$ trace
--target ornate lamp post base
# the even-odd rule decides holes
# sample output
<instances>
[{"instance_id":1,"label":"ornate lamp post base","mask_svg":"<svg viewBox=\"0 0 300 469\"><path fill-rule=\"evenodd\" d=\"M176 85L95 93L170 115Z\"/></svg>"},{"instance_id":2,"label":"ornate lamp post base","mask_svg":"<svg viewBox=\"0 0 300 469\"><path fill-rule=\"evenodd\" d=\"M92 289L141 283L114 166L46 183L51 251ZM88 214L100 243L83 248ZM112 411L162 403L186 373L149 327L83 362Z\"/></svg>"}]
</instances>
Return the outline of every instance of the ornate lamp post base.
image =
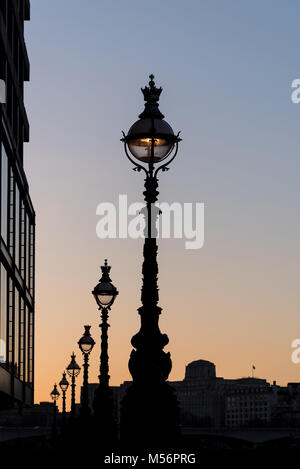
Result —
<instances>
[{"instance_id":1,"label":"ornate lamp post base","mask_svg":"<svg viewBox=\"0 0 300 469\"><path fill-rule=\"evenodd\" d=\"M178 417L179 413L176 395L172 387L167 383L163 383L155 385L134 383L128 389L122 403L121 414L121 442L127 446L140 449L145 447L149 448L175 446L180 436L178 424Z\"/></svg>"},{"instance_id":2,"label":"ornate lamp post base","mask_svg":"<svg viewBox=\"0 0 300 469\"><path fill-rule=\"evenodd\" d=\"M115 420L114 411L114 404L113 393L109 386L103 386L99 385L95 392L93 405L94 409L95 425L95 429L99 437L105 446L114 443L116 440L117 436Z\"/></svg>"}]
</instances>

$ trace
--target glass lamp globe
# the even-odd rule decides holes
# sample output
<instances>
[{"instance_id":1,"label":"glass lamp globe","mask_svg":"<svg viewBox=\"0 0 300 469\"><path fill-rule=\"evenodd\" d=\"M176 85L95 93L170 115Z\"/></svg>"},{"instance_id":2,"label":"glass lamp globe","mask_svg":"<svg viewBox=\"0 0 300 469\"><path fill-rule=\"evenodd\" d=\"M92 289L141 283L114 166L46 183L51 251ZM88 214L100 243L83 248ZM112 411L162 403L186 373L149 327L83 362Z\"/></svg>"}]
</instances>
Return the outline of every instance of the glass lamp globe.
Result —
<instances>
[{"instance_id":1,"label":"glass lamp globe","mask_svg":"<svg viewBox=\"0 0 300 469\"><path fill-rule=\"evenodd\" d=\"M114 286L109 282L101 282L93 289L93 294L95 298L98 305L102 307L106 307L110 306L113 302L116 295L116 290Z\"/></svg>"},{"instance_id":2,"label":"glass lamp globe","mask_svg":"<svg viewBox=\"0 0 300 469\"><path fill-rule=\"evenodd\" d=\"M91 326L87 325L84 326L85 330L83 335L78 342L79 347L82 353L85 354L89 354L92 350L95 344L95 342L92 337L90 333L90 330Z\"/></svg>"},{"instance_id":3,"label":"glass lamp globe","mask_svg":"<svg viewBox=\"0 0 300 469\"><path fill-rule=\"evenodd\" d=\"M67 391L69 384L69 383L66 378L66 374L64 371L63 376L60 382L59 381L59 385L61 389L63 392Z\"/></svg>"},{"instance_id":4,"label":"glass lamp globe","mask_svg":"<svg viewBox=\"0 0 300 469\"><path fill-rule=\"evenodd\" d=\"M55 384L53 389L51 393L50 394L51 397L54 402L56 402L58 399L60 395L59 391L57 389L57 385Z\"/></svg>"},{"instance_id":5,"label":"glass lamp globe","mask_svg":"<svg viewBox=\"0 0 300 469\"><path fill-rule=\"evenodd\" d=\"M126 138L130 153L137 159L142 162L149 163L151 159L152 149L153 151L153 163L159 162L165 159L171 152L174 146L176 137L170 125L164 119L146 117L135 122L130 129Z\"/></svg>"},{"instance_id":6,"label":"glass lamp globe","mask_svg":"<svg viewBox=\"0 0 300 469\"><path fill-rule=\"evenodd\" d=\"M78 364L77 364L75 360L76 356L75 357L74 351L73 354L71 356L71 361L67 368L66 367L67 372L70 377L76 377L78 376L80 372L80 368Z\"/></svg>"},{"instance_id":7,"label":"glass lamp globe","mask_svg":"<svg viewBox=\"0 0 300 469\"><path fill-rule=\"evenodd\" d=\"M96 286L92 292L99 307L100 308L107 308L111 306L114 302L115 298L118 294L116 287L112 284L110 279L109 274L111 267L107 263L107 259L105 259L104 266L101 266L102 276L99 282Z\"/></svg>"}]
</instances>

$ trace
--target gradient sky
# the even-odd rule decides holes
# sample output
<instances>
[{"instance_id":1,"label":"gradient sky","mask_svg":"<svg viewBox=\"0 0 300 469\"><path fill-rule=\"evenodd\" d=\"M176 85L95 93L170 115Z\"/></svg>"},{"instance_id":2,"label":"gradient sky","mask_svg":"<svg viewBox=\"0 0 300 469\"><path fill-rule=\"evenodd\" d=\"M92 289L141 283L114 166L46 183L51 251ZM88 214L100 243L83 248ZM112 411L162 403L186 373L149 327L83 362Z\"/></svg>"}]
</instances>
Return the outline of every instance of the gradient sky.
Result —
<instances>
[{"instance_id":1,"label":"gradient sky","mask_svg":"<svg viewBox=\"0 0 300 469\"><path fill-rule=\"evenodd\" d=\"M199 250L185 250L183 240L160 240L159 245L159 268L160 304L163 308L161 330L168 333L173 364L170 380L182 379L187 362L201 358L216 362L218 377L235 378L251 375L251 365L256 364L256 375L284 385L289 381L300 381L300 366L291 362L291 341L300 336L299 305L299 238L300 106L291 102L291 81L300 77L299 48L300 35L299 24L300 6L298 1L225 1L131 0L127 1L31 0L31 20L26 26L26 37L31 66L31 82L26 85L25 98L31 129L31 142L25 146L25 165L37 219L35 400L48 400L54 382L59 380L73 350L82 363L77 343L85 324L91 324L96 346L91 357L90 380L97 381L100 345L97 308L90 292L99 279L99 267L107 256L112 266L112 278L120 293L111 311L109 348L111 384L117 385L130 377L127 367L131 337L139 328L142 246L142 240L101 240L96 237L96 205L101 202L117 202L119 194L128 194L129 202L142 201L143 176L133 172L120 143L121 130L127 131L144 107L140 87L146 85L149 73L155 73L157 85L164 87L160 108L175 131L181 130L183 139L178 156L168 173L160 175L160 201L205 202L205 246Z\"/></svg>"}]
</instances>

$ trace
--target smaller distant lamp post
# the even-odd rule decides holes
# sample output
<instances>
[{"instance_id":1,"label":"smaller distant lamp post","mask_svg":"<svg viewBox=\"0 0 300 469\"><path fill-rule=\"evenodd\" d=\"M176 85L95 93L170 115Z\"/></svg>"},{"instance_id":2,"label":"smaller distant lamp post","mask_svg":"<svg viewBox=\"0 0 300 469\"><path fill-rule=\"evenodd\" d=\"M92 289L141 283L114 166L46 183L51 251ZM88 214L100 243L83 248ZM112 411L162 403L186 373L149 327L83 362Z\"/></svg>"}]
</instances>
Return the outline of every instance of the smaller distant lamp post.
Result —
<instances>
[{"instance_id":1,"label":"smaller distant lamp post","mask_svg":"<svg viewBox=\"0 0 300 469\"><path fill-rule=\"evenodd\" d=\"M62 392L62 426L63 430L65 429L66 421L66 392L69 386L69 383L66 378L66 374L64 371L63 374L61 381L59 383L60 388Z\"/></svg>"},{"instance_id":2,"label":"smaller distant lamp post","mask_svg":"<svg viewBox=\"0 0 300 469\"><path fill-rule=\"evenodd\" d=\"M56 403L60 395L59 391L57 389L57 385L55 384L53 389L50 395L53 401L54 406L53 423L52 434L53 432L53 438L55 438L57 434L56 425L56 420L57 408Z\"/></svg>"},{"instance_id":3,"label":"smaller distant lamp post","mask_svg":"<svg viewBox=\"0 0 300 469\"><path fill-rule=\"evenodd\" d=\"M114 428L113 405L113 398L111 389L109 387L109 377L108 336L108 329L110 326L108 323L108 313L118 293L117 289L112 283L109 275L111 268L105 258L104 266L101 266L102 276L99 282L92 292L94 296L99 309L101 312L101 318L102 322L99 326L101 329L101 343L100 366L99 385L95 392L93 405L96 418L97 421L101 422L101 427L105 433L105 438L109 440L113 438Z\"/></svg>"},{"instance_id":4,"label":"smaller distant lamp post","mask_svg":"<svg viewBox=\"0 0 300 469\"><path fill-rule=\"evenodd\" d=\"M95 342L90 334L90 330L91 326L85 324L85 330L83 335L78 342L79 347L83 355L84 359L84 363L83 367L84 367L83 383L82 398L81 402L80 415L83 417L87 417L90 413L90 409L88 403L88 378L89 356L95 344Z\"/></svg>"},{"instance_id":5,"label":"smaller distant lamp post","mask_svg":"<svg viewBox=\"0 0 300 469\"><path fill-rule=\"evenodd\" d=\"M75 394L75 386L76 388L75 380L77 376L78 376L80 372L80 368L78 364L77 364L75 360L76 357L74 353L71 356L71 361L66 370L71 379L71 392L72 390L71 397L71 419L73 423L74 423L76 416Z\"/></svg>"}]
</instances>

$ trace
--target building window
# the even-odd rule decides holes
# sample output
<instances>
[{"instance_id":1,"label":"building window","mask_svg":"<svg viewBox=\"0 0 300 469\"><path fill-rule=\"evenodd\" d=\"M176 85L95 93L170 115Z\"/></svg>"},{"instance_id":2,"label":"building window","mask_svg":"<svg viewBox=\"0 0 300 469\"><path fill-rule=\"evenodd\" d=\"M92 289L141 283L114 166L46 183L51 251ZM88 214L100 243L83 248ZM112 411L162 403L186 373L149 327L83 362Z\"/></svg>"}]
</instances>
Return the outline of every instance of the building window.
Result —
<instances>
[{"instance_id":1,"label":"building window","mask_svg":"<svg viewBox=\"0 0 300 469\"><path fill-rule=\"evenodd\" d=\"M28 317L29 321L28 322L28 342L29 340L28 347L28 381L31 385L33 381L33 312L29 310Z\"/></svg>"},{"instance_id":2,"label":"building window","mask_svg":"<svg viewBox=\"0 0 300 469\"><path fill-rule=\"evenodd\" d=\"M30 293L33 297L34 293L34 234L35 236L34 230L34 226L32 223L30 226L30 234L29 232L30 240L29 260L29 287Z\"/></svg>"},{"instance_id":3,"label":"building window","mask_svg":"<svg viewBox=\"0 0 300 469\"><path fill-rule=\"evenodd\" d=\"M14 307L15 311L14 320L14 372L15 376L19 377L20 373L19 360L20 356L19 356L20 334L20 315L19 296L19 292L15 287L15 296Z\"/></svg>"},{"instance_id":4,"label":"building window","mask_svg":"<svg viewBox=\"0 0 300 469\"><path fill-rule=\"evenodd\" d=\"M26 235L25 228L25 208L24 203L25 202L21 201L21 216L20 221L21 225L20 236L20 272L23 279L25 278L25 233Z\"/></svg>"},{"instance_id":5,"label":"building window","mask_svg":"<svg viewBox=\"0 0 300 469\"><path fill-rule=\"evenodd\" d=\"M29 217L27 213L26 216L26 260L26 267L25 265L26 270L25 281L28 288L29 290L29 280L30 274L29 276L30 266L29 260L30 256L30 230Z\"/></svg>"},{"instance_id":6,"label":"building window","mask_svg":"<svg viewBox=\"0 0 300 469\"><path fill-rule=\"evenodd\" d=\"M13 334L14 330L14 298L13 283L10 277L8 275L8 356L9 368L12 373L14 370L14 347L13 349L14 338Z\"/></svg>"},{"instance_id":7,"label":"building window","mask_svg":"<svg viewBox=\"0 0 300 469\"><path fill-rule=\"evenodd\" d=\"M18 269L20 269L20 261L19 263L20 257L20 193L18 187L16 183L16 190L15 211L15 262Z\"/></svg>"},{"instance_id":8,"label":"building window","mask_svg":"<svg viewBox=\"0 0 300 469\"><path fill-rule=\"evenodd\" d=\"M0 308L1 306L0 315L0 365L6 365L7 359L7 355L6 351L7 347L7 274L6 270L1 263L0 278L1 285L0 300Z\"/></svg>"},{"instance_id":9,"label":"building window","mask_svg":"<svg viewBox=\"0 0 300 469\"><path fill-rule=\"evenodd\" d=\"M8 220L8 160L6 152L2 144L1 161L1 235L5 243L7 244Z\"/></svg>"},{"instance_id":10,"label":"building window","mask_svg":"<svg viewBox=\"0 0 300 469\"><path fill-rule=\"evenodd\" d=\"M23 298L21 298L20 301L20 352L19 365L20 371L19 376L22 382L25 378L25 371L24 367L25 361L25 306Z\"/></svg>"},{"instance_id":11,"label":"building window","mask_svg":"<svg viewBox=\"0 0 300 469\"><path fill-rule=\"evenodd\" d=\"M9 227L8 244L10 254L13 258L14 254L14 233L15 211L14 190L14 177L12 168L10 168L9 171L9 209L8 213L9 221Z\"/></svg>"},{"instance_id":12,"label":"building window","mask_svg":"<svg viewBox=\"0 0 300 469\"><path fill-rule=\"evenodd\" d=\"M23 303L24 307L24 382L28 381L28 366L29 356L28 352L29 340L28 333L29 335L29 326L28 309L25 304L25 302Z\"/></svg>"}]
</instances>

